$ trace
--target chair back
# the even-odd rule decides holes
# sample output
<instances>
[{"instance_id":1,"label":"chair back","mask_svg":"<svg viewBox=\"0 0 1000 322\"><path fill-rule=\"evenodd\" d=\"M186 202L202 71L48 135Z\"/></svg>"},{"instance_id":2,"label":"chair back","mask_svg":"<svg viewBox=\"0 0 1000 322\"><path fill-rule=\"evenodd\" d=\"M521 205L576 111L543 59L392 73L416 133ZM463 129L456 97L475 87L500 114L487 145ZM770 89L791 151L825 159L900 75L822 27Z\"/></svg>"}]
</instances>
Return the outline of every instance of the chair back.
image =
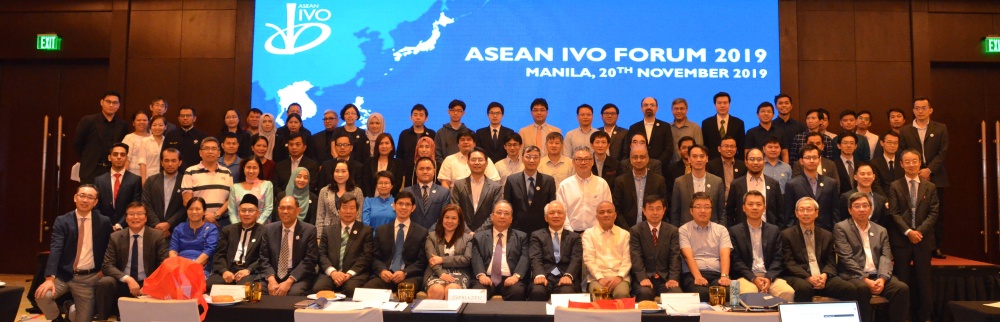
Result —
<instances>
[{"instance_id":1,"label":"chair back","mask_svg":"<svg viewBox=\"0 0 1000 322\"><path fill-rule=\"evenodd\" d=\"M127 297L122 297L118 299L119 314L120 321L139 322L181 322L200 321L198 305L198 301L194 299L182 300L139 299Z\"/></svg>"},{"instance_id":2,"label":"chair back","mask_svg":"<svg viewBox=\"0 0 1000 322\"><path fill-rule=\"evenodd\" d=\"M752 322L779 322L779 312L752 312L748 313L740 312L728 312L706 311L702 311L701 314L700 321L705 322L722 322L729 321Z\"/></svg>"},{"instance_id":3,"label":"chair back","mask_svg":"<svg viewBox=\"0 0 1000 322\"><path fill-rule=\"evenodd\" d=\"M554 315L554 322L606 322L610 321L621 322L641 322L641 311L636 309L628 310L609 310L587 309L576 309L572 308L556 307Z\"/></svg>"},{"instance_id":4,"label":"chair back","mask_svg":"<svg viewBox=\"0 0 1000 322\"><path fill-rule=\"evenodd\" d=\"M12 321L16 320L19 306L24 292L24 287L19 287L8 286L0 289L0 321Z\"/></svg>"},{"instance_id":5,"label":"chair back","mask_svg":"<svg viewBox=\"0 0 1000 322\"><path fill-rule=\"evenodd\" d=\"M376 309L370 309L350 311L327 311L312 309L297 309L294 313L294 322L319 322L340 321L363 322L383 322L382 310Z\"/></svg>"}]
</instances>

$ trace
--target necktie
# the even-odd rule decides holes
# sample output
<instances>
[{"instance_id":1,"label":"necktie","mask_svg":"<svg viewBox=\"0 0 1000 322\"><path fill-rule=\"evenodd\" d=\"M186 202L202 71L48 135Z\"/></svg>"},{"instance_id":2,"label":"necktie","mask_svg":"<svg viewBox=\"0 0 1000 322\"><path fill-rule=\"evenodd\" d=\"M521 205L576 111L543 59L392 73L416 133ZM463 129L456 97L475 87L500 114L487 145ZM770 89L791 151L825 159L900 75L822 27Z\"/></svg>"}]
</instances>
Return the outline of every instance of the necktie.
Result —
<instances>
[{"instance_id":1,"label":"necktie","mask_svg":"<svg viewBox=\"0 0 1000 322\"><path fill-rule=\"evenodd\" d=\"M535 183L535 179L533 177L529 177L528 180L529 180L529 184L527 193L527 197L530 205L533 199L534 194L536 187Z\"/></svg>"},{"instance_id":2,"label":"necktie","mask_svg":"<svg viewBox=\"0 0 1000 322\"><path fill-rule=\"evenodd\" d=\"M560 252L560 244L559 233L558 231L554 233L552 243L553 243L554 257L556 264L560 261L561 257ZM557 266L550 272L554 275L559 277L560 272Z\"/></svg>"},{"instance_id":3,"label":"necktie","mask_svg":"<svg viewBox=\"0 0 1000 322\"><path fill-rule=\"evenodd\" d=\"M136 234L132 234L133 240L131 249L130 264L130 269L129 274L135 281L139 281L139 275L138 271L139 263L139 246L139 240L140 235Z\"/></svg>"},{"instance_id":4,"label":"necktie","mask_svg":"<svg viewBox=\"0 0 1000 322\"><path fill-rule=\"evenodd\" d=\"M492 131L493 134L492 135L493 146L495 147L497 146L498 136L498 130L494 129Z\"/></svg>"},{"instance_id":5,"label":"necktie","mask_svg":"<svg viewBox=\"0 0 1000 322\"><path fill-rule=\"evenodd\" d=\"M491 275L491 281L494 286L499 286L502 280L502 248L503 234L501 233L497 235L497 242L493 253Z\"/></svg>"},{"instance_id":6,"label":"necktie","mask_svg":"<svg viewBox=\"0 0 1000 322\"><path fill-rule=\"evenodd\" d=\"M82 246L86 240L84 238L86 225L85 225L87 218L80 218L78 226L78 237L76 251L76 257L74 263L73 269L76 270L78 266L80 259L82 251Z\"/></svg>"},{"instance_id":7,"label":"necktie","mask_svg":"<svg viewBox=\"0 0 1000 322\"><path fill-rule=\"evenodd\" d=\"M726 135L726 129L725 120L721 120L720 122L721 124L719 128L720 137L725 137Z\"/></svg>"},{"instance_id":8,"label":"necktie","mask_svg":"<svg viewBox=\"0 0 1000 322\"><path fill-rule=\"evenodd\" d=\"M889 163L889 171L890 175L894 175L894 160L889 160L888 165Z\"/></svg>"},{"instance_id":9,"label":"necktie","mask_svg":"<svg viewBox=\"0 0 1000 322\"><path fill-rule=\"evenodd\" d=\"M277 272L278 278L282 280L287 276L288 272L289 250L289 243L288 238L290 233L290 229L286 228L283 231L281 243L281 248L279 254L279 260L277 264Z\"/></svg>"},{"instance_id":10,"label":"necktie","mask_svg":"<svg viewBox=\"0 0 1000 322\"><path fill-rule=\"evenodd\" d=\"M917 180L909 180L909 191L911 202L911 228L916 228L915 217L916 208L917 202Z\"/></svg>"},{"instance_id":11,"label":"necktie","mask_svg":"<svg viewBox=\"0 0 1000 322\"><path fill-rule=\"evenodd\" d=\"M391 261L390 270L394 272L402 269L402 253L404 245L404 224L399 224L398 229L395 240L395 244Z\"/></svg>"},{"instance_id":12,"label":"necktie","mask_svg":"<svg viewBox=\"0 0 1000 322\"><path fill-rule=\"evenodd\" d=\"M345 226L341 236L342 240L341 241L339 257L339 261L342 271L343 269L343 261L346 248L349 236L349 231L350 227L349 226Z\"/></svg>"},{"instance_id":13,"label":"necktie","mask_svg":"<svg viewBox=\"0 0 1000 322\"><path fill-rule=\"evenodd\" d=\"M847 160L846 162L849 181L851 185L852 187L854 183L853 173L854 175L855 169L852 160Z\"/></svg>"},{"instance_id":14,"label":"necktie","mask_svg":"<svg viewBox=\"0 0 1000 322\"><path fill-rule=\"evenodd\" d=\"M805 230L806 241L806 245L808 256L810 271L810 273L813 277L821 274L816 257L815 244L815 240L812 230Z\"/></svg>"},{"instance_id":15,"label":"necktie","mask_svg":"<svg viewBox=\"0 0 1000 322\"><path fill-rule=\"evenodd\" d=\"M811 186L812 190L813 196L817 196L818 194L817 187L818 187L817 183L817 179L813 178L809 178L808 180Z\"/></svg>"},{"instance_id":16,"label":"necktie","mask_svg":"<svg viewBox=\"0 0 1000 322\"><path fill-rule=\"evenodd\" d=\"M121 174L119 173L115 173L117 174L114 174L115 179L114 181L113 194L112 205L114 208L115 204L115 200L116 201L120 186L120 180Z\"/></svg>"},{"instance_id":17,"label":"necktie","mask_svg":"<svg viewBox=\"0 0 1000 322\"><path fill-rule=\"evenodd\" d=\"M654 247L656 247L658 243L658 230L657 228L653 228L651 232L652 232L652 236Z\"/></svg>"},{"instance_id":18,"label":"necktie","mask_svg":"<svg viewBox=\"0 0 1000 322\"><path fill-rule=\"evenodd\" d=\"M428 186L424 185L423 188L422 197L423 201L423 207L427 207L428 203L429 195L429 190Z\"/></svg>"},{"instance_id":19,"label":"necktie","mask_svg":"<svg viewBox=\"0 0 1000 322\"><path fill-rule=\"evenodd\" d=\"M536 147L542 148L544 147L543 142L544 144L543 130L543 126L537 124L536 129Z\"/></svg>"}]
</instances>

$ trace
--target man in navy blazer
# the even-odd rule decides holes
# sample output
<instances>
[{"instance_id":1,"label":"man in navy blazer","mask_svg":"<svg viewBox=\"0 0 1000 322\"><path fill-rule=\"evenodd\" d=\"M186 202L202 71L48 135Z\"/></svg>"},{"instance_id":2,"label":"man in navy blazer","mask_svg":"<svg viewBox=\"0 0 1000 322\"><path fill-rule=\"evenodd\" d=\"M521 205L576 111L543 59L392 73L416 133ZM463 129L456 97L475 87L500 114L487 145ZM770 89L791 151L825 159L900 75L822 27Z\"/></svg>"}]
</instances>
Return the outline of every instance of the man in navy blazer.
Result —
<instances>
[{"instance_id":1,"label":"man in navy blazer","mask_svg":"<svg viewBox=\"0 0 1000 322\"><path fill-rule=\"evenodd\" d=\"M416 184L406 188L403 190L409 192L414 198L413 203L412 218L413 222L427 230L434 225L441 214L443 207L451 201L451 191L434 182L435 172L435 164L430 158L422 157L416 161Z\"/></svg>"},{"instance_id":2,"label":"man in navy blazer","mask_svg":"<svg viewBox=\"0 0 1000 322\"><path fill-rule=\"evenodd\" d=\"M353 296L355 289L364 285L369 279L373 253L375 247L372 228L357 220L360 212L358 208L361 201L353 196L346 195L339 201L339 213L340 221L325 227L319 245L320 269L321 274L312 291L331 290L344 293L348 296Z\"/></svg>"},{"instance_id":3,"label":"man in navy blazer","mask_svg":"<svg viewBox=\"0 0 1000 322\"><path fill-rule=\"evenodd\" d=\"M278 207L278 213L280 221L267 224L264 228L259 265L262 275L266 277L268 294L274 296L305 296L311 289L316 276L316 266L318 259L317 235L315 226L297 219L301 209L293 196L286 196L280 200ZM282 258L283 248L287 245L283 252L288 256L286 260Z\"/></svg>"},{"instance_id":4,"label":"man in navy blazer","mask_svg":"<svg viewBox=\"0 0 1000 322\"><path fill-rule=\"evenodd\" d=\"M509 128L501 125L505 112L504 106L498 102L490 102L487 108L487 117L490 123L488 126L476 130L474 138L475 146L483 149L492 163L498 162L507 157L507 152L504 146L506 137L517 132Z\"/></svg>"},{"instance_id":5,"label":"man in navy blazer","mask_svg":"<svg viewBox=\"0 0 1000 322\"><path fill-rule=\"evenodd\" d=\"M782 275L784 267L782 242L780 228L773 224L762 221L765 207L765 199L763 194L756 190L751 190L744 195L740 202L746 215L746 220L729 228L730 239L733 246L731 254L731 274L740 284L741 292L748 293L765 292L789 302L794 300L794 290L784 279L778 278Z\"/></svg>"},{"instance_id":6,"label":"man in navy blazer","mask_svg":"<svg viewBox=\"0 0 1000 322\"><path fill-rule=\"evenodd\" d=\"M501 295L505 301L519 301L525 299L526 287L523 277L527 275L529 266L528 249L529 242L527 234L510 228L512 220L512 208L508 202L500 201L494 208L492 215L493 226L491 230L476 232L471 242L472 250L471 265L476 281L470 283L471 288L486 289L489 296ZM500 249L503 253L494 253Z\"/></svg>"},{"instance_id":7,"label":"man in navy blazer","mask_svg":"<svg viewBox=\"0 0 1000 322\"><path fill-rule=\"evenodd\" d=\"M742 199L752 185L755 191L761 191L765 196L765 210L764 221L779 227L785 227L783 220L784 211L782 190L778 181L763 174L765 160L763 152L759 149L753 148L746 153L746 175L733 179L726 205L727 228L746 221L746 216L742 206Z\"/></svg>"},{"instance_id":8,"label":"man in navy blazer","mask_svg":"<svg viewBox=\"0 0 1000 322\"><path fill-rule=\"evenodd\" d=\"M524 167L523 172L516 173L509 175L503 189L503 197L511 204L513 211L513 221L512 225L516 230L533 232L547 227L545 216L544 207L556 198L556 184L553 177L537 171L540 160L541 151L538 147L528 146L523 149L522 160ZM529 191L533 185L535 191Z\"/></svg>"},{"instance_id":9,"label":"man in navy blazer","mask_svg":"<svg viewBox=\"0 0 1000 322\"><path fill-rule=\"evenodd\" d=\"M785 217L782 221L788 227L798 225L797 218L791 217L795 212L795 203L803 197L811 197L819 203L819 214L815 224L824 229L832 231L835 223L843 219L837 217L837 203L839 199L839 184L837 180L821 175L817 171L820 159L819 149L813 145L806 145L802 150L802 157L798 162L803 165L804 172L792 178L786 185L784 198L785 202Z\"/></svg>"},{"instance_id":10,"label":"man in navy blazer","mask_svg":"<svg viewBox=\"0 0 1000 322\"><path fill-rule=\"evenodd\" d=\"M45 270L46 280L39 286L34 295L37 303L47 320L54 320L61 316L55 300L68 292L72 294L76 307L76 314L71 320L78 321L91 321L94 315L95 288L100 278L101 269L112 231L111 221L94 208L99 197L97 189L93 185L83 184L77 190L74 199L76 209L56 218L52 228L50 255Z\"/></svg>"},{"instance_id":11,"label":"man in navy blazer","mask_svg":"<svg viewBox=\"0 0 1000 322\"><path fill-rule=\"evenodd\" d=\"M949 180L945 165L946 158L949 146L949 136L947 126L942 123L930 120L933 110L928 97L916 97L913 103L913 112L914 118L913 122L902 127L899 131L899 150L915 149L921 153L921 168L919 172L920 180L932 182L936 187L939 200L943 198L943 189L949 187ZM937 220L934 228L935 248L933 256L939 258L946 258L939 248L943 238L942 228L944 216Z\"/></svg>"},{"instance_id":12,"label":"man in navy blazer","mask_svg":"<svg viewBox=\"0 0 1000 322\"><path fill-rule=\"evenodd\" d=\"M934 229L936 223L940 217L940 203L935 184L919 177L921 169L921 158L918 150L908 149L902 153L902 162L905 173L905 177L892 183L889 196L890 213L892 218L892 223L888 228L894 261L893 273L915 290L914 320L921 321L930 320L933 302L931 279L931 256L936 247Z\"/></svg>"},{"instance_id":13,"label":"man in navy blazer","mask_svg":"<svg viewBox=\"0 0 1000 322\"><path fill-rule=\"evenodd\" d=\"M108 160L111 165L110 172L99 175L93 181L98 191L99 197L97 209L104 215L110 218L115 231L127 226L125 222L126 206L134 201L140 201L142 194L142 181L140 177L126 170L127 166L129 146L123 143L115 143L108 152ZM116 182L119 187L115 190Z\"/></svg>"},{"instance_id":14,"label":"man in navy blazer","mask_svg":"<svg viewBox=\"0 0 1000 322\"><path fill-rule=\"evenodd\" d=\"M658 195L644 196L644 213L646 221L640 222L630 228L630 253L633 275L632 286L635 291L636 301L653 300L659 293L678 293L682 292L679 284L681 271L681 260L678 230L675 226L663 221L666 208L663 199Z\"/></svg>"},{"instance_id":15,"label":"man in navy blazer","mask_svg":"<svg viewBox=\"0 0 1000 322\"><path fill-rule=\"evenodd\" d=\"M428 230L413 221L411 214L416 206L414 195L407 191L402 191L396 195L393 207L396 213L396 219L392 222L377 227L375 231L375 249L372 259L372 278L363 286L367 288L375 288L395 290L399 283L412 283L417 290L422 289L424 274L428 264L424 246L428 235Z\"/></svg>"},{"instance_id":16,"label":"man in navy blazer","mask_svg":"<svg viewBox=\"0 0 1000 322\"><path fill-rule=\"evenodd\" d=\"M720 158L720 152L715 148L721 146L722 138L726 136L731 136L736 140L737 152L736 159L743 159L743 151L739 147L745 147L745 126L742 120L730 114L731 96L725 92L720 92L714 95L713 100L717 114L703 120L701 126L705 146L709 147L709 159ZM725 127L725 133L719 130Z\"/></svg>"},{"instance_id":17,"label":"man in navy blazer","mask_svg":"<svg viewBox=\"0 0 1000 322\"><path fill-rule=\"evenodd\" d=\"M582 242L579 234L564 228L566 216L565 205L560 201L554 200L545 206L545 219L550 226L535 231L530 235L529 258L533 278L528 297L529 301L547 301L551 294L580 293L580 284L573 281L581 275L582 261ZM558 249L554 246L559 245Z\"/></svg>"},{"instance_id":18,"label":"man in navy blazer","mask_svg":"<svg viewBox=\"0 0 1000 322\"><path fill-rule=\"evenodd\" d=\"M650 195L667 196L669 191L664 177L649 171L648 166L649 156L646 148L640 145L631 150L629 160L632 165L632 170L619 176L608 184L613 184L612 197L615 208L618 212L616 224L625 230L642 220L642 209L641 200ZM642 187L637 187L637 183L644 183ZM642 195L636 195L641 191Z\"/></svg>"}]
</instances>

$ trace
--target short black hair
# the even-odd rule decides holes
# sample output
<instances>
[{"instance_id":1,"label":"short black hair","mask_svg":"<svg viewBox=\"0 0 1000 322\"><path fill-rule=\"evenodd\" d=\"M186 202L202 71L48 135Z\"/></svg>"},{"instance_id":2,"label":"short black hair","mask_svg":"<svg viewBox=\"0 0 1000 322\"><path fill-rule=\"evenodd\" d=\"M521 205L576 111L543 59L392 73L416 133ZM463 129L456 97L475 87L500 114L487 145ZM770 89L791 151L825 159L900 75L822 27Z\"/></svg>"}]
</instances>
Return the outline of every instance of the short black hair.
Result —
<instances>
[{"instance_id":1,"label":"short black hair","mask_svg":"<svg viewBox=\"0 0 1000 322\"><path fill-rule=\"evenodd\" d=\"M614 109L615 111L615 113L620 113L619 109L618 108L615 104L611 103L607 103L602 107L601 111L602 115L606 110L610 109Z\"/></svg>"},{"instance_id":2,"label":"short black hair","mask_svg":"<svg viewBox=\"0 0 1000 322\"><path fill-rule=\"evenodd\" d=\"M397 203L403 199L410 199L410 203L415 203L415 196L410 192L406 190L402 190L396 194L394 203Z\"/></svg>"},{"instance_id":3,"label":"short black hair","mask_svg":"<svg viewBox=\"0 0 1000 322\"><path fill-rule=\"evenodd\" d=\"M196 110L193 106L187 105L183 105L185 106L181 106L181 107L178 111L184 110L186 109L191 111L192 116L195 116L196 118L197 114Z\"/></svg>"},{"instance_id":4,"label":"short black hair","mask_svg":"<svg viewBox=\"0 0 1000 322\"><path fill-rule=\"evenodd\" d=\"M302 132L297 132L295 133L290 133L288 137L287 142L290 142L295 139L301 139L303 143L303 145L308 146L308 143L304 136ZM295 115L297 114L292 114Z\"/></svg>"},{"instance_id":5,"label":"short black hair","mask_svg":"<svg viewBox=\"0 0 1000 322\"><path fill-rule=\"evenodd\" d=\"M726 92L719 92L713 96L713 104L721 97L726 97L730 102L731 104L731 96Z\"/></svg>"},{"instance_id":6,"label":"short black hair","mask_svg":"<svg viewBox=\"0 0 1000 322\"><path fill-rule=\"evenodd\" d=\"M103 99L107 97L108 96L115 96L119 101L119 102L123 101L123 99L121 93L117 91L111 90L104 92L104 94L99 98Z\"/></svg>"},{"instance_id":7,"label":"short black hair","mask_svg":"<svg viewBox=\"0 0 1000 322\"><path fill-rule=\"evenodd\" d=\"M892 136L897 138L898 141L900 135L892 131L889 131L885 133L880 137L880 141L885 141L886 137L888 136Z\"/></svg>"},{"instance_id":8,"label":"short black hair","mask_svg":"<svg viewBox=\"0 0 1000 322\"><path fill-rule=\"evenodd\" d=\"M495 101L490 103L489 102L487 109L487 115L491 109L494 108L499 108L501 113L501 114L505 114L505 109L503 105L500 103Z\"/></svg>"},{"instance_id":9,"label":"short black hair","mask_svg":"<svg viewBox=\"0 0 1000 322\"><path fill-rule=\"evenodd\" d=\"M419 111L420 111L424 112L425 116L429 114L427 108L422 104L418 104L420 103L416 104L411 108L411 116L414 112Z\"/></svg>"},{"instance_id":10,"label":"short black hair","mask_svg":"<svg viewBox=\"0 0 1000 322\"><path fill-rule=\"evenodd\" d=\"M905 113L902 109L898 108L891 108L886 112L887 119L891 118L891 114L894 112L896 112L902 115L903 115L904 119L906 118L906 114Z\"/></svg>"},{"instance_id":11,"label":"short black hair","mask_svg":"<svg viewBox=\"0 0 1000 322\"><path fill-rule=\"evenodd\" d=\"M611 138L609 134L603 131L594 131L591 135L589 140L591 144L593 144L597 138L603 138L609 143L611 142Z\"/></svg>"},{"instance_id":12,"label":"short black hair","mask_svg":"<svg viewBox=\"0 0 1000 322\"><path fill-rule=\"evenodd\" d=\"M512 140L518 143L519 144L523 144L523 140L521 136L516 132L512 132L504 136L502 143L506 144L507 143Z\"/></svg>"},{"instance_id":13,"label":"short black hair","mask_svg":"<svg viewBox=\"0 0 1000 322\"><path fill-rule=\"evenodd\" d=\"M448 108L449 110L457 106L462 108L463 111L465 111L467 106L465 102L457 99L454 99L449 103Z\"/></svg>"},{"instance_id":14,"label":"short black hair","mask_svg":"<svg viewBox=\"0 0 1000 322\"><path fill-rule=\"evenodd\" d=\"M658 201L664 204L665 206L665 203L662 197L656 194L652 194L645 196L643 199L643 207L651 203L658 202Z\"/></svg>"},{"instance_id":15,"label":"short black hair","mask_svg":"<svg viewBox=\"0 0 1000 322\"><path fill-rule=\"evenodd\" d=\"M576 108L576 113L578 116L581 110L582 109L589 109L593 115L594 110L593 107L588 104L582 104Z\"/></svg>"},{"instance_id":16,"label":"short black hair","mask_svg":"<svg viewBox=\"0 0 1000 322\"><path fill-rule=\"evenodd\" d=\"M127 155L129 151L129 147L127 144L120 142L116 142L118 143L114 143L108 151L108 155L109 155L113 152L114 148L120 147L124 149Z\"/></svg>"},{"instance_id":17,"label":"short black hair","mask_svg":"<svg viewBox=\"0 0 1000 322\"><path fill-rule=\"evenodd\" d=\"M792 103L792 99L788 94L782 93L780 93L774 97L774 103L777 104L778 100L782 98L786 98L788 99L790 103Z\"/></svg>"},{"instance_id":18,"label":"short black hair","mask_svg":"<svg viewBox=\"0 0 1000 322\"><path fill-rule=\"evenodd\" d=\"M456 139L456 143L462 141L460 140L464 137L468 137L474 140L475 140L475 134L470 130L466 128L461 129L457 131Z\"/></svg>"},{"instance_id":19,"label":"short black hair","mask_svg":"<svg viewBox=\"0 0 1000 322\"><path fill-rule=\"evenodd\" d=\"M262 115L263 113L260 109L256 108L251 108L248 113L248 115L251 114L255 114Z\"/></svg>"},{"instance_id":20,"label":"short black hair","mask_svg":"<svg viewBox=\"0 0 1000 322\"><path fill-rule=\"evenodd\" d=\"M845 131L841 133L835 138L835 140L838 144L845 138L851 138L855 140L855 144L859 143L858 142L858 138L855 134L850 132Z\"/></svg>"},{"instance_id":21,"label":"short black hair","mask_svg":"<svg viewBox=\"0 0 1000 322\"><path fill-rule=\"evenodd\" d=\"M537 98L532 101L530 107L529 105L529 110L538 105L543 106L547 111L549 108L549 106L547 102L544 98Z\"/></svg>"},{"instance_id":22,"label":"short black hair","mask_svg":"<svg viewBox=\"0 0 1000 322\"><path fill-rule=\"evenodd\" d=\"M690 136L682 136L678 141L678 148L680 148L683 144L684 142L691 141L694 145L696 142L694 138Z\"/></svg>"},{"instance_id":23,"label":"short black hair","mask_svg":"<svg viewBox=\"0 0 1000 322\"><path fill-rule=\"evenodd\" d=\"M858 115L855 111L848 109L841 111L840 115L839 116L841 120L848 116L851 116L857 118L857 114Z\"/></svg>"},{"instance_id":24,"label":"short black hair","mask_svg":"<svg viewBox=\"0 0 1000 322\"><path fill-rule=\"evenodd\" d=\"M767 101L760 103L757 108L757 113L759 114L761 109L766 107L771 109L771 112L774 113L774 106L769 102L765 102Z\"/></svg>"}]
</instances>

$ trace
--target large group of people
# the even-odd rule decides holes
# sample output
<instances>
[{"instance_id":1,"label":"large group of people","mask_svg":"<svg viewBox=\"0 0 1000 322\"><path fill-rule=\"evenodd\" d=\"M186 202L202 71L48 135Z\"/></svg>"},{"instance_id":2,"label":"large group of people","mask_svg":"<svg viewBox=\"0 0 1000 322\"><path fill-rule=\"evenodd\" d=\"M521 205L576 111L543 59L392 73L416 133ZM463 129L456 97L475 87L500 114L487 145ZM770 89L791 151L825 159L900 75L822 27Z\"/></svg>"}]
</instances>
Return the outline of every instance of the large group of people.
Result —
<instances>
[{"instance_id":1,"label":"large group of people","mask_svg":"<svg viewBox=\"0 0 1000 322\"><path fill-rule=\"evenodd\" d=\"M458 99L448 103L448 120L437 132L424 126L431 113L419 103L410 110L411 125L396 137L384 131L387 119L376 112L368 117L367 130L356 125L361 111L352 104L322 113L324 128L314 133L302 126L301 106L288 105L283 126L276 129L275 117L252 107L244 119L237 109L227 109L218 137L197 129L195 107L181 106L176 126L164 119L169 104L159 97L132 115L131 126L118 115L123 96L110 91L100 98L101 112L81 119L74 142L80 157L80 185L74 197L75 209L55 220L46 278L34 294L47 319L60 316L54 298L72 292L78 321L113 315L115 297L138 295L144 279L167 257L182 256L204 266L208 286L263 281L269 295L304 295L328 289L351 295L357 287L395 289L399 283L412 283L432 298L445 298L451 289L478 288L507 300L547 300L551 293L573 293L605 287L611 296L650 300L663 292L696 292L707 302L709 286L739 282L741 292L765 292L788 301L812 301L814 294L857 302L867 322L872 295L887 297L892 321L931 319L930 259L940 254L941 191L948 185L944 164L949 138L944 124L929 120L933 110L927 97L913 100L911 124L899 108L887 113L892 130L881 135L871 133L872 112L844 110L840 115L841 134L827 132L830 113L822 108L806 111L804 124L792 118L792 98L782 94L757 106L758 126L745 130L744 121L730 114L731 95L721 92L713 97L716 113L699 124L687 119L688 101L680 97L671 102L674 123L658 120L658 102L653 96L641 99L642 120L626 127L618 124L619 107L608 103L599 110L603 126L593 124L595 108L584 103L575 109L580 128L564 131L547 123L549 105L540 97L529 104L533 122L517 131L503 125L505 106L494 101L486 107L489 125L474 131L461 122L468 106Z\"/></svg>"}]
</instances>

